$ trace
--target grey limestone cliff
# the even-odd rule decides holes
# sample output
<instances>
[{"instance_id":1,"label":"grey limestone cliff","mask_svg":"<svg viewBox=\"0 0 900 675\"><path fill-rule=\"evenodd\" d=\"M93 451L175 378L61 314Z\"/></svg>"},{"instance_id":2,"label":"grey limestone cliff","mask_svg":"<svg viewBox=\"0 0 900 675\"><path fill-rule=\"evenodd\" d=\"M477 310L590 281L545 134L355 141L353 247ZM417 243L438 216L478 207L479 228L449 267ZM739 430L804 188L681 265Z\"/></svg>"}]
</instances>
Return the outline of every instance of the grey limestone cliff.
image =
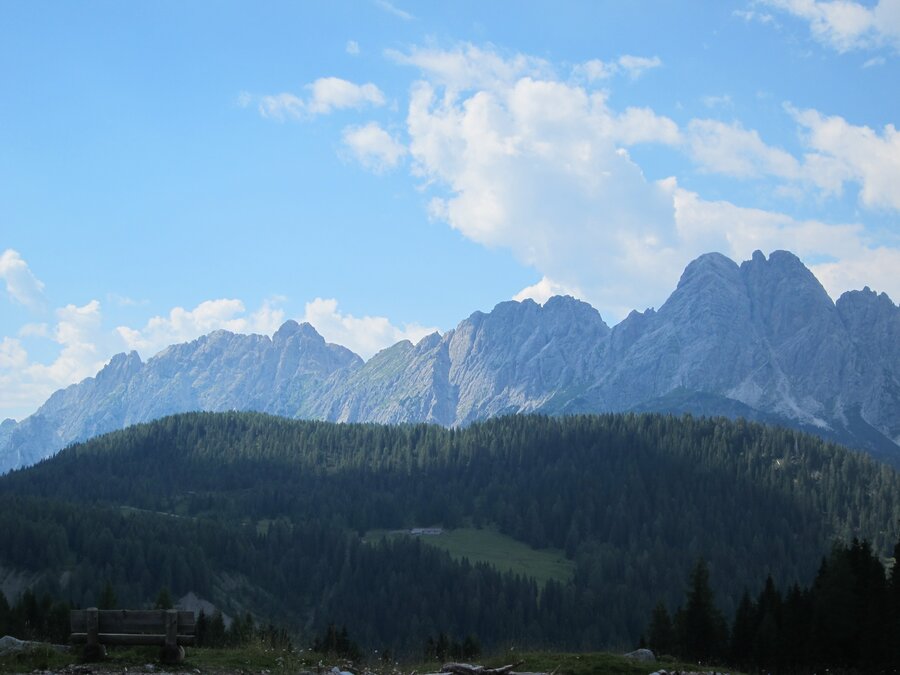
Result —
<instances>
[{"instance_id":1,"label":"grey limestone cliff","mask_svg":"<svg viewBox=\"0 0 900 675\"><path fill-rule=\"evenodd\" d=\"M768 258L759 252L740 265L719 254L705 254L687 266L674 292L658 311L633 312L611 330L592 306L569 297L553 297L542 306L530 300L502 302L489 313L476 312L443 335L434 333L414 344L403 340L365 362L347 349L328 343L309 325L288 321L271 337L217 331L189 343L173 345L145 363L134 353L117 355L97 376L55 393L35 414L18 424L8 420L0 425L0 472L33 463L74 441L172 413L196 410L253 410L291 417L339 421L414 422L460 425L499 414L537 412L556 413L649 410L740 416L801 427L865 450L900 466L900 309L885 295L867 289L846 293L834 303L813 275L791 252L775 251Z\"/></svg>"}]
</instances>

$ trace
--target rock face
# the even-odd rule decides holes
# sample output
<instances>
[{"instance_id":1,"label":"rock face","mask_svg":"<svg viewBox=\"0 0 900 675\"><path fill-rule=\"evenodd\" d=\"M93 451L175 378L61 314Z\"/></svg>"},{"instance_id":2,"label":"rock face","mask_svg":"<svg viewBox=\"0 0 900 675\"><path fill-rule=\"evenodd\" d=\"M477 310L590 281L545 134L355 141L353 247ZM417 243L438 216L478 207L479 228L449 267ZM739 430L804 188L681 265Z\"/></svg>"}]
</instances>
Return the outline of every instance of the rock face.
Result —
<instances>
[{"instance_id":1,"label":"rock face","mask_svg":"<svg viewBox=\"0 0 900 675\"><path fill-rule=\"evenodd\" d=\"M337 371L361 367L362 359L345 348L327 343L310 325L288 321L273 336L241 335L219 330L189 343L174 345L144 363L136 352L117 355L94 377L54 393L39 409L8 432L6 446L0 446L0 472L34 463L71 443L136 423L148 421L173 413L198 410L218 411L253 410L293 417L307 415L306 406L322 388L325 381Z\"/></svg>"},{"instance_id":2,"label":"rock face","mask_svg":"<svg viewBox=\"0 0 900 675\"><path fill-rule=\"evenodd\" d=\"M719 254L705 254L687 266L675 291L658 311L634 312L611 330L592 306L568 297L554 297L542 306L532 301L501 303L489 313L476 312L442 336L436 333L414 345L405 340L365 361L343 347L326 343L311 326L288 321L271 337L217 331L192 342L172 346L143 364L136 353L117 355L97 376L55 393L35 414L18 424L8 420L0 425L0 472L34 463L72 442L168 414L194 410L254 410L286 416L337 421L421 422L458 426L498 414L536 412L554 413L647 410L740 416L801 427L858 447L900 467L900 309L885 294L853 290L833 302L810 271L791 253L777 250L767 258L759 251L740 265Z\"/></svg>"}]
</instances>

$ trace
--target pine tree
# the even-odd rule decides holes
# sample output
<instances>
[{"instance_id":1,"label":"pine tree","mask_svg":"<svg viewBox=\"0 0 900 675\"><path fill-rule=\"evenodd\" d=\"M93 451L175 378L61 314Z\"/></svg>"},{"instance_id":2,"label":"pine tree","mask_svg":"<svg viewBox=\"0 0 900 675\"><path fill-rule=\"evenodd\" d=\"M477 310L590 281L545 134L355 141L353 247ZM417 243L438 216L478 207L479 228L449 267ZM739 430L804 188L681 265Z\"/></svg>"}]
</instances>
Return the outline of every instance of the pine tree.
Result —
<instances>
[{"instance_id":1,"label":"pine tree","mask_svg":"<svg viewBox=\"0 0 900 675\"><path fill-rule=\"evenodd\" d=\"M660 600L654 608L649 629L648 645L650 649L658 655L665 654L672 654L674 651L675 636L671 618L667 609L664 603Z\"/></svg>"},{"instance_id":2,"label":"pine tree","mask_svg":"<svg viewBox=\"0 0 900 675\"><path fill-rule=\"evenodd\" d=\"M173 602L167 588L163 587L160 590L157 596L154 607L156 609L168 610L173 608Z\"/></svg>"},{"instance_id":3,"label":"pine tree","mask_svg":"<svg viewBox=\"0 0 900 675\"><path fill-rule=\"evenodd\" d=\"M679 613L676 632L680 650L682 657L701 662L707 662L721 655L726 640L727 630L724 618L715 605L713 592L709 584L709 573L706 563L700 558L691 575L687 604Z\"/></svg>"},{"instance_id":4,"label":"pine tree","mask_svg":"<svg viewBox=\"0 0 900 675\"><path fill-rule=\"evenodd\" d=\"M98 609L115 609L118 603L117 595L110 581L107 581L98 599L97 604Z\"/></svg>"}]
</instances>

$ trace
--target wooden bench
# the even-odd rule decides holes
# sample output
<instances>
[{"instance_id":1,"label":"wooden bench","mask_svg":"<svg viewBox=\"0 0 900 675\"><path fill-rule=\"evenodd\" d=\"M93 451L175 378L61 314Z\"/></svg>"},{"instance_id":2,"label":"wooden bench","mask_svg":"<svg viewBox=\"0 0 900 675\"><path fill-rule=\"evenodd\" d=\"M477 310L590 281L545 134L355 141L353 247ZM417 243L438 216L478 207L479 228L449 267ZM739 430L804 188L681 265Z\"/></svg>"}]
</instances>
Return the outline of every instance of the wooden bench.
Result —
<instances>
[{"instance_id":1,"label":"wooden bench","mask_svg":"<svg viewBox=\"0 0 900 675\"><path fill-rule=\"evenodd\" d=\"M161 646L160 660L166 663L178 663L184 659L184 645L193 645L195 640L195 619L192 611L164 610L101 610L92 608L85 610L74 610L70 612L71 643L85 644L83 655L85 661L101 660L106 654L105 645Z\"/></svg>"}]
</instances>

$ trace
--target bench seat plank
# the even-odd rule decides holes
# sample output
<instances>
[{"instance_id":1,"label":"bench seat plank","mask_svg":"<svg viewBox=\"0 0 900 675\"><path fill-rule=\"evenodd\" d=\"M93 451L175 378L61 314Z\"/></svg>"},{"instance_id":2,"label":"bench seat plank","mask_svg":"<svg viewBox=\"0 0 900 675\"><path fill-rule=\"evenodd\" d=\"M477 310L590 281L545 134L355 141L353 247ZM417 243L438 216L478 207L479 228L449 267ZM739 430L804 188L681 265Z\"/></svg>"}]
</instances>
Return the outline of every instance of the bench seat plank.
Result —
<instances>
[{"instance_id":1,"label":"bench seat plank","mask_svg":"<svg viewBox=\"0 0 900 675\"><path fill-rule=\"evenodd\" d=\"M165 634L154 634L150 633L134 634L108 633L98 633L99 643L114 646L132 645L139 646L161 646L165 644L166 638ZM195 635L177 635L177 644L181 646L193 646L195 643ZM70 637L71 642L77 644L87 643L87 633L72 633Z\"/></svg>"}]
</instances>

